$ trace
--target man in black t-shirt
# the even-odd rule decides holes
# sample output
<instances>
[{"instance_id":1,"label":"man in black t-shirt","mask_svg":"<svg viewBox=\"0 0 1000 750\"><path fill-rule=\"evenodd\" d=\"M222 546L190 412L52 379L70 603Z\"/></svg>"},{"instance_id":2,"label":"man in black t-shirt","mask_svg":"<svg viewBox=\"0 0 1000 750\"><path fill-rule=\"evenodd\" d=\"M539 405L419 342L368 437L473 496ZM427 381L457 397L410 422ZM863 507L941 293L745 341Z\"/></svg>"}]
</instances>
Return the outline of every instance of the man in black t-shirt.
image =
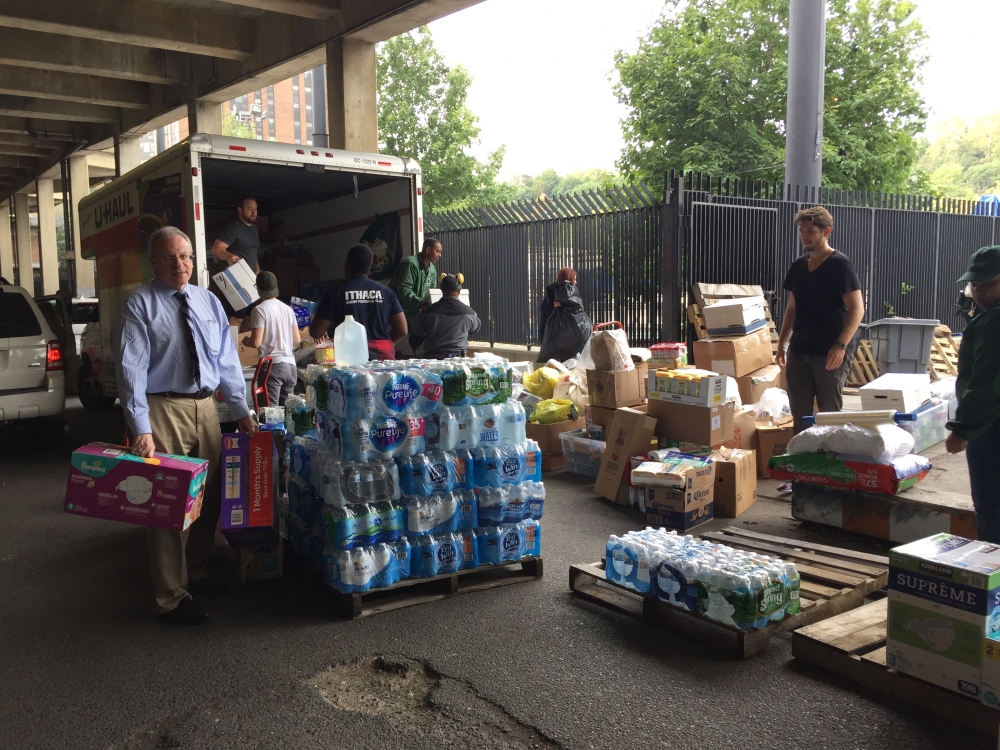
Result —
<instances>
[{"instance_id":1,"label":"man in black t-shirt","mask_svg":"<svg viewBox=\"0 0 1000 750\"><path fill-rule=\"evenodd\" d=\"M317 342L327 338L328 331L339 326L347 315L353 316L354 320L365 327L368 339L369 358L373 360L395 360L395 343L405 337L408 332L407 322L398 297L389 287L367 278L373 261L372 250L364 244L352 246L348 252L345 264L345 274L348 280L324 294L310 327L310 334Z\"/></svg>"},{"instance_id":2,"label":"man in black t-shirt","mask_svg":"<svg viewBox=\"0 0 1000 750\"><path fill-rule=\"evenodd\" d=\"M777 363L785 369L795 434L803 430L802 417L813 414L814 398L821 412L837 412L843 408L842 390L852 367L856 345L855 336L865 311L859 278L851 260L828 245L833 223L831 214L821 205L799 211L795 218L801 241L808 254L795 260L786 275L783 288L790 293L779 337Z\"/></svg>"},{"instance_id":3,"label":"man in black t-shirt","mask_svg":"<svg viewBox=\"0 0 1000 750\"><path fill-rule=\"evenodd\" d=\"M211 249L212 255L227 266L235 264L241 259L245 260L255 274L260 272L258 257L260 242L256 221L258 212L257 201L252 197L243 197L237 205L238 218L226 225L219 231ZM239 325L249 313L249 307L238 311L233 309L226 298L220 295L220 299L232 325Z\"/></svg>"}]
</instances>

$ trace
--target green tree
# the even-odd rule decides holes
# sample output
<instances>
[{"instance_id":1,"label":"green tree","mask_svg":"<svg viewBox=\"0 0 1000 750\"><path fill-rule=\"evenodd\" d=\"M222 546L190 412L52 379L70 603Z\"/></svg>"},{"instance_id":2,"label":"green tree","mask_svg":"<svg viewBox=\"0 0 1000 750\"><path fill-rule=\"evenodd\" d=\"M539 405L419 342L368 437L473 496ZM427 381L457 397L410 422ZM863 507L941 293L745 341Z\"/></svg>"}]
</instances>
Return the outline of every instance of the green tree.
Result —
<instances>
[{"instance_id":1,"label":"green tree","mask_svg":"<svg viewBox=\"0 0 1000 750\"><path fill-rule=\"evenodd\" d=\"M615 175L603 169L580 170L561 177L553 169L548 169L535 176L520 176L507 183L512 199L517 200L535 200L544 195L549 197L586 190L603 189L615 184Z\"/></svg>"},{"instance_id":2,"label":"green tree","mask_svg":"<svg viewBox=\"0 0 1000 750\"><path fill-rule=\"evenodd\" d=\"M421 164L425 211L472 206L513 199L512 188L495 180L504 160L504 146L489 154L483 163L468 152L478 141L480 130L477 117L465 104L471 77L462 66L448 67L434 45L429 28L422 27L416 31L398 36L379 46L377 76L380 150L386 153L414 158Z\"/></svg>"},{"instance_id":3,"label":"green tree","mask_svg":"<svg viewBox=\"0 0 1000 750\"><path fill-rule=\"evenodd\" d=\"M229 137L252 139L256 137L253 131L249 125L236 118L229 112L223 112L222 119L222 135Z\"/></svg>"},{"instance_id":4,"label":"green tree","mask_svg":"<svg viewBox=\"0 0 1000 750\"><path fill-rule=\"evenodd\" d=\"M783 181L786 103L788 0L762 3L757 0L669 0L667 9L633 54L618 52L614 58L618 74L615 95L630 109L622 124L626 143L618 165L625 177L661 184L664 171L672 168L697 169L717 175ZM907 186L917 154L916 135L922 130L926 116L924 103L914 85L924 59L918 49L925 36L911 4L903 0L828 0L824 132L824 184L835 187L892 191Z\"/></svg>"},{"instance_id":5,"label":"green tree","mask_svg":"<svg viewBox=\"0 0 1000 750\"><path fill-rule=\"evenodd\" d=\"M960 118L942 123L935 130L934 141L923 139L920 144L919 170L926 175L932 192L945 197L975 199L984 194L1000 194L1000 111L991 116L977 120L971 125Z\"/></svg>"}]
</instances>

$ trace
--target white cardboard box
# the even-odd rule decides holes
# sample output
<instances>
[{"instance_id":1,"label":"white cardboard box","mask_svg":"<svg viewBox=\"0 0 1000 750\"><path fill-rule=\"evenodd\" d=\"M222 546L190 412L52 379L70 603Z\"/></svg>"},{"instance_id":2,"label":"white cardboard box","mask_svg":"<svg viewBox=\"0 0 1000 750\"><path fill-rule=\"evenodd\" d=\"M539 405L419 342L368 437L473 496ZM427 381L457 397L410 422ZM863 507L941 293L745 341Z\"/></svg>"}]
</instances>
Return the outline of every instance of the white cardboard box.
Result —
<instances>
[{"instance_id":1,"label":"white cardboard box","mask_svg":"<svg viewBox=\"0 0 1000 750\"><path fill-rule=\"evenodd\" d=\"M730 300L721 300L702 309L706 328L710 336L727 335L740 335L748 333L763 327L766 323L764 297L759 296L739 298Z\"/></svg>"},{"instance_id":2,"label":"white cardboard box","mask_svg":"<svg viewBox=\"0 0 1000 750\"><path fill-rule=\"evenodd\" d=\"M697 396L660 391L656 387L656 378L655 373L650 373L648 380L647 397L651 400L657 400L701 406L710 406L724 403L726 399L726 377L717 375L701 377L700 392Z\"/></svg>"},{"instance_id":3,"label":"white cardboard box","mask_svg":"<svg viewBox=\"0 0 1000 750\"><path fill-rule=\"evenodd\" d=\"M234 310L239 311L260 300L256 285L256 276L245 260L241 260L212 277Z\"/></svg>"},{"instance_id":4,"label":"white cardboard box","mask_svg":"<svg viewBox=\"0 0 1000 750\"><path fill-rule=\"evenodd\" d=\"M912 413L931 398L929 374L915 374L889 373L878 378L859 389L863 410L879 410L892 409L904 413Z\"/></svg>"}]
</instances>

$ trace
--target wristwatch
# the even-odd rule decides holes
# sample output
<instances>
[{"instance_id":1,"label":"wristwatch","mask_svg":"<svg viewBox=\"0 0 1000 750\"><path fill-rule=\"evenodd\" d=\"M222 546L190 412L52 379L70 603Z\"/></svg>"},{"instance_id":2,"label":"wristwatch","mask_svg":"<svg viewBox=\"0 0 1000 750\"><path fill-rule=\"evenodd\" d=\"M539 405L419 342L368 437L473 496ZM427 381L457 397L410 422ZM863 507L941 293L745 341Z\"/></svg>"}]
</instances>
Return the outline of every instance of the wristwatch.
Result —
<instances>
[{"instance_id":1,"label":"wristwatch","mask_svg":"<svg viewBox=\"0 0 1000 750\"><path fill-rule=\"evenodd\" d=\"M844 350L846 351L847 345L838 340L834 343L839 346Z\"/></svg>"}]
</instances>

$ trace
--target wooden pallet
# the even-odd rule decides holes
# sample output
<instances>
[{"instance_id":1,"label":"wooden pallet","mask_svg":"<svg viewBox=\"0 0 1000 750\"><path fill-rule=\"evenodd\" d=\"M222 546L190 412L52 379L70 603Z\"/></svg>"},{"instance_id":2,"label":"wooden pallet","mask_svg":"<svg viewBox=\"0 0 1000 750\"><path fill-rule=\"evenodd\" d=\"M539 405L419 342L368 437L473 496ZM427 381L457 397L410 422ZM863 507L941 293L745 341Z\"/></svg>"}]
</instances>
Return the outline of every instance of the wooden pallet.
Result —
<instances>
[{"instance_id":1,"label":"wooden pallet","mask_svg":"<svg viewBox=\"0 0 1000 750\"><path fill-rule=\"evenodd\" d=\"M353 619L469 593L512 584L537 580L543 577L543 557L526 558L500 566L488 565L429 578L415 578L402 581L389 587L376 589L363 593L344 594L329 586L317 570L293 554L294 566L306 577L322 588L337 604L344 615L349 619Z\"/></svg>"},{"instance_id":2,"label":"wooden pallet","mask_svg":"<svg viewBox=\"0 0 1000 750\"><path fill-rule=\"evenodd\" d=\"M603 562L572 565L569 572L570 589L579 596L727 650L742 659L766 650L773 636L831 617L862 605L865 596L886 586L888 578L888 558L880 556L751 532L730 526L721 532L701 534L702 538L718 541L737 548L774 555L797 564L800 575L801 612L761 629L741 630L673 606L666 602L636 592L606 580Z\"/></svg>"},{"instance_id":3,"label":"wooden pallet","mask_svg":"<svg viewBox=\"0 0 1000 750\"><path fill-rule=\"evenodd\" d=\"M879 369L874 357L871 342L866 339L861 339L858 344L851 372L848 378L847 385L853 388L858 388L871 382L879 377Z\"/></svg>"},{"instance_id":4,"label":"wooden pallet","mask_svg":"<svg viewBox=\"0 0 1000 750\"><path fill-rule=\"evenodd\" d=\"M984 705L977 700L899 672L886 666L887 599L883 599L795 631L792 636L793 657L838 675L877 692L914 705L920 709L947 718L984 733L997 735L1000 722L1000 711Z\"/></svg>"},{"instance_id":5,"label":"wooden pallet","mask_svg":"<svg viewBox=\"0 0 1000 750\"><path fill-rule=\"evenodd\" d=\"M760 285L710 284L698 282L692 284L692 295L695 302L687 307L688 320L695 328L697 339L701 340L708 337L707 330L702 312L703 308L707 305L720 300L754 296L764 297L764 293ZM768 302L765 296L764 301L766 320L771 333L772 349L776 355L779 334Z\"/></svg>"},{"instance_id":6,"label":"wooden pallet","mask_svg":"<svg viewBox=\"0 0 1000 750\"><path fill-rule=\"evenodd\" d=\"M958 377L958 355L959 343L952 335L951 329L945 325L939 325L935 329L928 369L932 383L950 376Z\"/></svg>"}]
</instances>

